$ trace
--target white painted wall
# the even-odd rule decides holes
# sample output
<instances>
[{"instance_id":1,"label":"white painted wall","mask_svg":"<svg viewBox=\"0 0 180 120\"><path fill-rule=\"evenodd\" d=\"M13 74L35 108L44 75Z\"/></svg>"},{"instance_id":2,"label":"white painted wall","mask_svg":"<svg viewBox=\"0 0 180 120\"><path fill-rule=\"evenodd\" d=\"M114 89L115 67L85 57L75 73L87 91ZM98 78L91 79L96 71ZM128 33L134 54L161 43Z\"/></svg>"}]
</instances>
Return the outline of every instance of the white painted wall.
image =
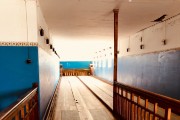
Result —
<instances>
[{"instance_id":1,"label":"white painted wall","mask_svg":"<svg viewBox=\"0 0 180 120\"><path fill-rule=\"evenodd\" d=\"M149 28L130 36L130 41L129 38L119 40L119 48L120 52L119 56L135 55L140 54L148 53L152 52L163 51L167 50L172 49L180 48L180 15L164 22L160 23L153 26ZM142 44L144 44L144 49L140 49L141 41L141 36L142 38ZM167 44L165 45L164 46L162 42L164 39L168 40L167 41ZM129 47L130 48L130 52L127 52L127 48Z\"/></svg>"},{"instance_id":2,"label":"white painted wall","mask_svg":"<svg viewBox=\"0 0 180 120\"><path fill-rule=\"evenodd\" d=\"M27 34L26 17L26 12L25 1L23 0L0 0L0 41L3 42L27 42ZM27 19L28 25L28 41L31 42L37 42L37 24L36 5L36 1L34 0L27 0L27 15L28 21Z\"/></svg>"},{"instance_id":3,"label":"white painted wall","mask_svg":"<svg viewBox=\"0 0 180 120\"><path fill-rule=\"evenodd\" d=\"M45 40L45 39L49 38L50 42L50 44L53 44L53 39L52 41L49 31L50 33L48 26L49 25L47 25L45 20L41 9L39 3L36 4L38 4L37 7L37 18L38 26L37 24L38 32L38 42L41 47L45 47L43 48L47 50L50 48L48 47L47 46ZM40 33L39 32L41 28L44 30L44 36L40 36Z\"/></svg>"},{"instance_id":4,"label":"white painted wall","mask_svg":"<svg viewBox=\"0 0 180 120\"><path fill-rule=\"evenodd\" d=\"M50 47L49 44L46 44L46 40L45 39L49 38L50 42L50 44L53 44L53 41L51 37L49 32L48 25L47 25L40 7L38 3L37 4L37 20L38 36L37 34L38 42L38 46L39 64L39 72L40 98L40 118L42 118L49 101L53 93L58 80L59 80L59 71L60 73L59 66L59 59ZM44 36L40 36L39 32L40 28L44 29Z\"/></svg>"}]
</instances>

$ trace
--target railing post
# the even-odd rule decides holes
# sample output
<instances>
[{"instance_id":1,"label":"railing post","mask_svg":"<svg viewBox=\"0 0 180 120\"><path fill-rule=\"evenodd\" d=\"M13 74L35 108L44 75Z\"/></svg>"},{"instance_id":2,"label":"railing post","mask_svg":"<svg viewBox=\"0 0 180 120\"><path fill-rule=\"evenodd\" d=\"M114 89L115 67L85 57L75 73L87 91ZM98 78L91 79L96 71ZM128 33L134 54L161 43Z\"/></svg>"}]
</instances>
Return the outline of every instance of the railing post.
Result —
<instances>
[{"instance_id":1,"label":"railing post","mask_svg":"<svg viewBox=\"0 0 180 120\"><path fill-rule=\"evenodd\" d=\"M131 120L136 120L134 119L135 115L134 107L135 107L134 103L132 103L131 106ZM131 93L131 101L134 102L134 95L135 94Z\"/></svg>"},{"instance_id":2,"label":"railing post","mask_svg":"<svg viewBox=\"0 0 180 120\"><path fill-rule=\"evenodd\" d=\"M148 99L145 99L145 108L148 109L148 103L149 105ZM145 114L144 119L147 120L148 120L148 112L145 111Z\"/></svg>"},{"instance_id":3,"label":"railing post","mask_svg":"<svg viewBox=\"0 0 180 120\"><path fill-rule=\"evenodd\" d=\"M24 110L24 108L25 107L21 108L20 112L21 110L21 119L24 119L25 115Z\"/></svg>"},{"instance_id":4,"label":"railing post","mask_svg":"<svg viewBox=\"0 0 180 120\"><path fill-rule=\"evenodd\" d=\"M113 110L114 114L117 114L117 101L116 103L117 99L116 96L117 98L115 91L116 93L116 89L115 82L117 82L117 60L118 48L117 50L118 46L118 14L119 10L117 9L115 9L113 10L114 14L114 66L113 81L114 82L113 89Z\"/></svg>"},{"instance_id":5,"label":"railing post","mask_svg":"<svg viewBox=\"0 0 180 120\"><path fill-rule=\"evenodd\" d=\"M171 108L166 108L165 111L165 120L170 120L171 118Z\"/></svg>"},{"instance_id":6,"label":"railing post","mask_svg":"<svg viewBox=\"0 0 180 120\"><path fill-rule=\"evenodd\" d=\"M33 101L33 99L36 104L37 102L37 104L34 108L32 112L33 115L35 119L39 120L39 109L38 105L39 107L38 102L39 104L38 99L38 89L37 92L35 96L34 97L31 102L34 102ZM38 83L33 83L32 86L34 88L38 87ZM35 104L33 103L31 103L33 104Z\"/></svg>"}]
</instances>

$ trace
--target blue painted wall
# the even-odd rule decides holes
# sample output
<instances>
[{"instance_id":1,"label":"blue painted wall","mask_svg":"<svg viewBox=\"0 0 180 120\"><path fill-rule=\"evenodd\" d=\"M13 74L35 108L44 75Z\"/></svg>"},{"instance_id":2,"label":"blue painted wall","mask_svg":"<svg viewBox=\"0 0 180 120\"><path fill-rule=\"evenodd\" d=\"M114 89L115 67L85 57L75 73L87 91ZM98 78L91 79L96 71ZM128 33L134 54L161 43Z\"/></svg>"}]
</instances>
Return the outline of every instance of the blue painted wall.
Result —
<instances>
[{"instance_id":1,"label":"blue painted wall","mask_svg":"<svg viewBox=\"0 0 180 120\"><path fill-rule=\"evenodd\" d=\"M144 89L161 94L172 97L178 99L180 99L180 93L179 95L180 89L180 51L168 51L164 52L154 53L148 54L129 56L119 57L118 60L118 81L122 83L137 87ZM113 68L109 71L108 72L107 67L105 68L96 68L95 71L95 75L96 75L103 78L107 80L111 80L108 78L113 78L113 76L112 72ZM110 72L111 74L108 73Z\"/></svg>"},{"instance_id":2,"label":"blue painted wall","mask_svg":"<svg viewBox=\"0 0 180 120\"><path fill-rule=\"evenodd\" d=\"M59 63L63 66L63 69L89 69L89 65L93 63L90 61L63 61Z\"/></svg>"},{"instance_id":3,"label":"blue painted wall","mask_svg":"<svg viewBox=\"0 0 180 120\"><path fill-rule=\"evenodd\" d=\"M28 47L23 47L13 46L15 47L9 46L1 46L0 49L0 94L0 110L8 106L13 102L17 100L17 98L23 94L26 90L32 87L32 83L37 82L38 82L39 78L38 73L38 48L36 47L29 47L30 55L32 62L31 64L26 64L27 55Z\"/></svg>"},{"instance_id":4,"label":"blue painted wall","mask_svg":"<svg viewBox=\"0 0 180 120\"><path fill-rule=\"evenodd\" d=\"M108 67L108 60L106 60L106 62L104 63L106 63L105 67L102 67L103 66L102 63L101 61L101 67L96 67L95 66L94 75L102 78L108 81L112 82L113 80L113 59L111 59L111 67ZM100 64L98 60L97 64Z\"/></svg>"}]
</instances>

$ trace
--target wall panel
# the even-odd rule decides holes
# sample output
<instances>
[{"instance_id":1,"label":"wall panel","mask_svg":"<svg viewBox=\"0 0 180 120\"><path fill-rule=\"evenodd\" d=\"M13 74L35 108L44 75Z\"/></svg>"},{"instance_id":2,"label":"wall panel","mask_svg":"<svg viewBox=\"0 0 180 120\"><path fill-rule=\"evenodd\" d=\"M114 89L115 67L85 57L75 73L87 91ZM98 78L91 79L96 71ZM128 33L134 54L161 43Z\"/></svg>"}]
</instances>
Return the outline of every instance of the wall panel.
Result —
<instances>
[{"instance_id":1,"label":"wall panel","mask_svg":"<svg viewBox=\"0 0 180 120\"><path fill-rule=\"evenodd\" d=\"M32 87L32 83L37 82L38 82L39 78L38 67L38 48L35 46L28 47L26 46L0 46L0 56L1 54L0 61L0 110L1 110L13 103L13 102L17 100L17 98L27 91L28 89ZM27 65L26 60L28 56L28 49L29 47L30 59L32 60L32 64L28 64Z\"/></svg>"},{"instance_id":2,"label":"wall panel","mask_svg":"<svg viewBox=\"0 0 180 120\"><path fill-rule=\"evenodd\" d=\"M180 92L180 73L179 75L180 67L180 51L168 51L164 52L154 53L141 55L133 56L129 56L119 57L118 66L118 80L119 82L147 90L158 93L168 96L178 99L180 99L179 90Z\"/></svg>"},{"instance_id":3,"label":"wall panel","mask_svg":"<svg viewBox=\"0 0 180 120\"><path fill-rule=\"evenodd\" d=\"M93 62L89 61L61 61L60 63L63 67L65 69L89 69L89 65Z\"/></svg>"},{"instance_id":4,"label":"wall panel","mask_svg":"<svg viewBox=\"0 0 180 120\"><path fill-rule=\"evenodd\" d=\"M57 56L48 53L41 48L39 48L39 75L40 91L40 113L41 119L44 114L46 108L51 97L52 96L56 86L59 79L59 61L57 57Z\"/></svg>"}]
</instances>

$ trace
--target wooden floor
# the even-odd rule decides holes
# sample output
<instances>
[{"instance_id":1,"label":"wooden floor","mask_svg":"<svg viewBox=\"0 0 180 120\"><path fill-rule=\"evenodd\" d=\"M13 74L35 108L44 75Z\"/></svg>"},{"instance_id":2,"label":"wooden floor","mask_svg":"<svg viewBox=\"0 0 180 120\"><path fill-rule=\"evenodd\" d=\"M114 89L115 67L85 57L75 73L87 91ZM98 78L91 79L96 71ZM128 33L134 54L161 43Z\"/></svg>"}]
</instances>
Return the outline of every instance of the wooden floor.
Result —
<instances>
[{"instance_id":1,"label":"wooden floor","mask_svg":"<svg viewBox=\"0 0 180 120\"><path fill-rule=\"evenodd\" d=\"M99 97L112 111L113 107L113 86L104 82L100 81L100 80L90 76L78 76L79 79L90 89L91 89L92 92L98 96L96 97Z\"/></svg>"},{"instance_id":2,"label":"wooden floor","mask_svg":"<svg viewBox=\"0 0 180 120\"><path fill-rule=\"evenodd\" d=\"M59 89L59 93L57 101L57 104L55 112L55 120L114 120L114 118L113 116L103 104L92 94L89 90L77 77L73 76L64 76L66 77L62 77ZM104 91L108 91L106 92L110 95L107 95L112 97L112 92L111 94L109 90L105 90L104 88ZM103 90L100 84L97 81L97 86L99 86L99 89ZM110 101L109 104L112 104Z\"/></svg>"}]
</instances>

